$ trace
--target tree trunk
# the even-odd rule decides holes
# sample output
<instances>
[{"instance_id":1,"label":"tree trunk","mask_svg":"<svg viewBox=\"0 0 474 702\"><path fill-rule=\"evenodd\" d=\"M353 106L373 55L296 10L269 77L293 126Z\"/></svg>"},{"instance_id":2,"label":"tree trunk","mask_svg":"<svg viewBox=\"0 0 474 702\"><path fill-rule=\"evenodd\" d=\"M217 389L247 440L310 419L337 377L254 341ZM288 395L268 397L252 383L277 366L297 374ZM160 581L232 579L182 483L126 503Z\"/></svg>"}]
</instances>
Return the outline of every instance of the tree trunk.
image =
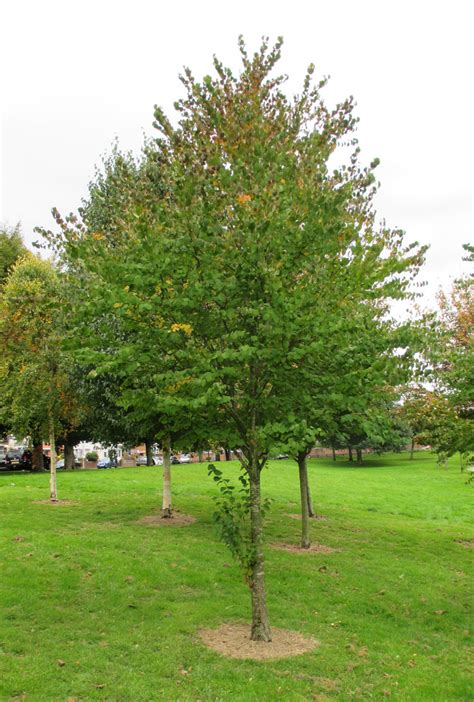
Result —
<instances>
[{"instance_id":1,"label":"tree trunk","mask_svg":"<svg viewBox=\"0 0 474 702\"><path fill-rule=\"evenodd\" d=\"M198 451L198 459L199 463L202 463L203 461L203 451L204 450L200 449Z\"/></svg>"},{"instance_id":2,"label":"tree trunk","mask_svg":"<svg viewBox=\"0 0 474 702\"><path fill-rule=\"evenodd\" d=\"M163 486L162 509L162 518L172 518L172 507L171 484L171 457L170 440L169 437L163 442Z\"/></svg>"},{"instance_id":3,"label":"tree trunk","mask_svg":"<svg viewBox=\"0 0 474 702\"><path fill-rule=\"evenodd\" d=\"M153 443L152 439L147 438L145 441L146 455L147 466L150 466L154 465L153 462L152 449Z\"/></svg>"},{"instance_id":4,"label":"tree trunk","mask_svg":"<svg viewBox=\"0 0 474 702\"><path fill-rule=\"evenodd\" d=\"M411 441L410 459L413 460L414 454L415 441L414 436Z\"/></svg>"},{"instance_id":5,"label":"tree trunk","mask_svg":"<svg viewBox=\"0 0 474 702\"><path fill-rule=\"evenodd\" d=\"M360 465L362 464L363 460L362 453L362 449L358 448L356 450L357 459L357 463Z\"/></svg>"},{"instance_id":6,"label":"tree trunk","mask_svg":"<svg viewBox=\"0 0 474 702\"><path fill-rule=\"evenodd\" d=\"M309 489L306 460L306 452L302 452L298 454L297 463L298 461L300 487L301 505L302 528L301 539L301 548L306 549L310 547L309 524L309 511L308 507L309 499Z\"/></svg>"},{"instance_id":7,"label":"tree trunk","mask_svg":"<svg viewBox=\"0 0 474 702\"><path fill-rule=\"evenodd\" d=\"M231 450L227 448L224 448L225 455L225 459L226 461L230 461L231 459Z\"/></svg>"},{"instance_id":8,"label":"tree trunk","mask_svg":"<svg viewBox=\"0 0 474 702\"><path fill-rule=\"evenodd\" d=\"M348 446L349 460L351 462L353 461L353 457L352 448L351 446Z\"/></svg>"},{"instance_id":9,"label":"tree trunk","mask_svg":"<svg viewBox=\"0 0 474 702\"><path fill-rule=\"evenodd\" d=\"M336 461L336 454L335 449L336 448L332 447L332 455L333 461Z\"/></svg>"},{"instance_id":10,"label":"tree trunk","mask_svg":"<svg viewBox=\"0 0 474 702\"><path fill-rule=\"evenodd\" d=\"M251 541L254 552L254 556L251 568L249 583L251 592L252 614L251 640L271 642L271 633L266 604L266 595L264 573L263 537L260 490L260 471L256 455L252 455L249 461L250 499Z\"/></svg>"},{"instance_id":11,"label":"tree trunk","mask_svg":"<svg viewBox=\"0 0 474 702\"><path fill-rule=\"evenodd\" d=\"M307 477L307 498L308 512L308 516L313 519L316 515L314 508L312 499L312 495L309 482L309 480ZM307 471L307 467L306 465L306 469Z\"/></svg>"},{"instance_id":12,"label":"tree trunk","mask_svg":"<svg viewBox=\"0 0 474 702\"><path fill-rule=\"evenodd\" d=\"M40 471L44 470L43 451L43 446L42 442L35 442L33 446L32 453L32 469L35 471Z\"/></svg>"},{"instance_id":13,"label":"tree trunk","mask_svg":"<svg viewBox=\"0 0 474 702\"><path fill-rule=\"evenodd\" d=\"M64 447L64 468L67 470L73 470L75 466L74 461L74 456L73 445L66 441Z\"/></svg>"},{"instance_id":14,"label":"tree trunk","mask_svg":"<svg viewBox=\"0 0 474 702\"><path fill-rule=\"evenodd\" d=\"M50 415L49 422L49 426L50 454L50 498L52 503L58 502L57 492L57 488L56 469L57 459L55 443L55 435L54 420Z\"/></svg>"}]
</instances>

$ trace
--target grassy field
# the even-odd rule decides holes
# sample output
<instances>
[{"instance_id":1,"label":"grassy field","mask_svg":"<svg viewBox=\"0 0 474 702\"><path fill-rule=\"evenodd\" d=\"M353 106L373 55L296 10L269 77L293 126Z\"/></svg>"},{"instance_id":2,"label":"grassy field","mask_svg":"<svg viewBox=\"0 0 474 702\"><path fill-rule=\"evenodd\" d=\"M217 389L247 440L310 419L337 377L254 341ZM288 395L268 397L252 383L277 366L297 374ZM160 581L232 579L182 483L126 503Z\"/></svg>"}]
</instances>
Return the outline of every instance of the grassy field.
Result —
<instances>
[{"instance_id":1,"label":"grassy field","mask_svg":"<svg viewBox=\"0 0 474 702\"><path fill-rule=\"evenodd\" d=\"M191 526L159 528L137 524L137 520L160 510L161 471L158 467L65 473L59 474L59 498L76 501L77 505L54 507L33 502L48 496L48 475L0 474L1 553L0 700L36 702L97 701L117 702L186 701L350 700L471 701L474 693L470 680L469 629L472 594L472 550L457 542L474 539L473 487L467 486L455 460L447 470L436 469L432 455L422 453L412 462L404 455L368 458L365 467L353 467L345 461L313 460L308 464L315 506L326 519L312 523L313 541L338 549L332 554L295 554L269 548L272 541L298 542L300 523L288 516L298 511L297 468L291 461L275 461L263 472L264 492L274 500L266 525L268 605L272 624L314 636L321 644L315 651L296 658L269 662L237 661L215 654L201 643L197 631L229 621L250 621L250 598L236 565L217 539L212 520L214 485L207 477L205 465L174 466L174 506L198 519ZM237 476L237 465L225 463L228 472Z\"/></svg>"}]
</instances>

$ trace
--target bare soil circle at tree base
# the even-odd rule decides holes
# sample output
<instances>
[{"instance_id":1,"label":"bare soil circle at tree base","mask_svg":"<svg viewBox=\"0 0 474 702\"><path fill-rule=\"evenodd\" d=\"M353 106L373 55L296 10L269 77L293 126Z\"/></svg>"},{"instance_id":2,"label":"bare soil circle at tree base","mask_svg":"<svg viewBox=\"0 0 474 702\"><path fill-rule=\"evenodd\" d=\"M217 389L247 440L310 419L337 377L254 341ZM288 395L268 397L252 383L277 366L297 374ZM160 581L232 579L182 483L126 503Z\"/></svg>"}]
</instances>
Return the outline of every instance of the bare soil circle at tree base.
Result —
<instances>
[{"instance_id":1,"label":"bare soil circle at tree base","mask_svg":"<svg viewBox=\"0 0 474 702\"><path fill-rule=\"evenodd\" d=\"M267 660L298 656L313 650L321 644L311 637L305 636L297 632L272 627L272 642L252 641L250 637L251 628L249 624L224 624L216 629L204 629L199 632L200 637L204 644L215 651L225 656L238 659Z\"/></svg>"},{"instance_id":2,"label":"bare soil circle at tree base","mask_svg":"<svg viewBox=\"0 0 474 702\"><path fill-rule=\"evenodd\" d=\"M196 518L191 515L182 513L178 510L173 510L171 517L164 517L160 514L151 515L143 517L135 523L148 526L186 526L196 522Z\"/></svg>"},{"instance_id":3,"label":"bare soil circle at tree base","mask_svg":"<svg viewBox=\"0 0 474 702\"><path fill-rule=\"evenodd\" d=\"M270 545L272 549L283 550L288 552L305 554L306 553L321 553L328 554L335 553L336 549L325 545L316 543L312 544L307 548L302 548L300 544L284 543L274 543Z\"/></svg>"},{"instance_id":4,"label":"bare soil circle at tree base","mask_svg":"<svg viewBox=\"0 0 474 702\"><path fill-rule=\"evenodd\" d=\"M474 548L474 539L469 540L465 540L457 539L456 542L457 543L466 548Z\"/></svg>"},{"instance_id":5,"label":"bare soil circle at tree base","mask_svg":"<svg viewBox=\"0 0 474 702\"><path fill-rule=\"evenodd\" d=\"M75 506L79 504L77 501L67 500L60 500L52 501L49 499L47 500L35 500L34 499L33 504L40 504L54 506Z\"/></svg>"}]
</instances>

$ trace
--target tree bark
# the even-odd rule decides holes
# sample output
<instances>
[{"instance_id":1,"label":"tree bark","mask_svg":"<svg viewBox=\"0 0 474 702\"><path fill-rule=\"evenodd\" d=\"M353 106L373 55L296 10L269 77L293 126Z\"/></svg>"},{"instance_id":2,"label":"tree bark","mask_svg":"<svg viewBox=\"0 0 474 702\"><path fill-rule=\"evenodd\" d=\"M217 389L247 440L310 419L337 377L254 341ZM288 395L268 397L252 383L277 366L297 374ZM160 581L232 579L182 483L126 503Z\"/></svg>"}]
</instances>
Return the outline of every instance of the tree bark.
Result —
<instances>
[{"instance_id":1,"label":"tree bark","mask_svg":"<svg viewBox=\"0 0 474 702\"><path fill-rule=\"evenodd\" d=\"M357 463L360 465L362 464L363 460L362 453L362 449L358 448L356 450L357 459Z\"/></svg>"},{"instance_id":2,"label":"tree bark","mask_svg":"<svg viewBox=\"0 0 474 702\"><path fill-rule=\"evenodd\" d=\"M351 462L353 461L353 457L352 448L351 446L348 446L349 460Z\"/></svg>"},{"instance_id":3,"label":"tree bark","mask_svg":"<svg viewBox=\"0 0 474 702\"><path fill-rule=\"evenodd\" d=\"M203 451L204 450L200 449L198 451L198 459L199 463L202 463L203 461Z\"/></svg>"},{"instance_id":4,"label":"tree bark","mask_svg":"<svg viewBox=\"0 0 474 702\"><path fill-rule=\"evenodd\" d=\"M73 445L66 441L64 445L64 468L67 470L73 470L75 466L74 463L74 456Z\"/></svg>"},{"instance_id":5,"label":"tree bark","mask_svg":"<svg viewBox=\"0 0 474 702\"><path fill-rule=\"evenodd\" d=\"M230 461L231 459L231 450L228 448L224 448L225 455L225 459L226 461Z\"/></svg>"},{"instance_id":6,"label":"tree bark","mask_svg":"<svg viewBox=\"0 0 474 702\"><path fill-rule=\"evenodd\" d=\"M162 509L162 518L172 518L172 506L171 483L171 455L170 440L169 437L163 442L163 486Z\"/></svg>"},{"instance_id":7,"label":"tree bark","mask_svg":"<svg viewBox=\"0 0 474 702\"><path fill-rule=\"evenodd\" d=\"M50 498L52 503L58 502L57 489L57 477L56 479L57 457L55 443L55 433L54 420L51 415L49 419L49 423L50 457Z\"/></svg>"},{"instance_id":8,"label":"tree bark","mask_svg":"<svg viewBox=\"0 0 474 702\"><path fill-rule=\"evenodd\" d=\"M298 461L300 487L301 505L302 528L301 537L301 548L306 549L310 547L309 522L309 489L306 460L306 452L302 452L298 454L297 463Z\"/></svg>"},{"instance_id":9,"label":"tree bark","mask_svg":"<svg viewBox=\"0 0 474 702\"><path fill-rule=\"evenodd\" d=\"M32 453L32 469L35 471L40 471L44 470L43 451L43 446L42 442L35 442L33 446Z\"/></svg>"},{"instance_id":10,"label":"tree bark","mask_svg":"<svg viewBox=\"0 0 474 702\"><path fill-rule=\"evenodd\" d=\"M414 454L415 441L414 436L411 441L410 459L413 460Z\"/></svg>"},{"instance_id":11,"label":"tree bark","mask_svg":"<svg viewBox=\"0 0 474 702\"><path fill-rule=\"evenodd\" d=\"M336 454L335 449L336 448L332 447L332 455L333 461L336 461Z\"/></svg>"},{"instance_id":12,"label":"tree bark","mask_svg":"<svg viewBox=\"0 0 474 702\"><path fill-rule=\"evenodd\" d=\"M254 551L249 580L251 593L252 615L251 640L271 642L271 632L266 604L266 596L264 570L263 537L260 488L260 472L257 455L251 455L249 462L250 498L251 542Z\"/></svg>"},{"instance_id":13,"label":"tree bark","mask_svg":"<svg viewBox=\"0 0 474 702\"><path fill-rule=\"evenodd\" d=\"M309 480L307 477L307 496L308 512L308 516L313 519L316 515L313 504L312 497L311 489L310 487ZM307 471L307 467L306 465L306 469Z\"/></svg>"},{"instance_id":14,"label":"tree bark","mask_svg":"<svg viewBox=\"0 0 474 702\"><path fill-rule=\"evenodd\" d=\"M153 465L153 461L152 450L153 443L152 439L149 438L145 440L146 456L147 466L151 466Z\"/></svg>"}]
</instances>

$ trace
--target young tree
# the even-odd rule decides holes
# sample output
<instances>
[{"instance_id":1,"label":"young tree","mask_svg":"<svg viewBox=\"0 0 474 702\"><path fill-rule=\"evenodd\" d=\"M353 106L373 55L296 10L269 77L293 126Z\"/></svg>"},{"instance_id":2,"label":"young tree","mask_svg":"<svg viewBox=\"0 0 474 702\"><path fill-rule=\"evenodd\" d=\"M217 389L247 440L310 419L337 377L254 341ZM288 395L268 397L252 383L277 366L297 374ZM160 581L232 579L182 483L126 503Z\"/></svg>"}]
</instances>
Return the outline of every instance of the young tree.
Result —
<instances>
[{"instance_id":1,"label":"young tree","mask_svg":"<svg viewBox=\"0 0 474 702\"><path fill-rule=\"evenodd\" d=\"M2 347L0 370L0 381L2 388L2 405L9 413L13 431L19 436L34 435L49 439L51 454L50 498L53 503L58 500L56 476L56 439L62 419L68 417L71 422L77 408L72 398L69 382L67 358L61 352L62 329L61 302L63 298L60 277L50 263L29 254L16 262L6 282L0 301L0 336Z\"/></svg>"},{"instance_id":2,"label":"young tree","mask_svg":"<svg viewBox=\"0 0 474 702\"><path fill-rule=\"evenodd\" d=\"M206 76L200 84L187 69L183 78L187 96L176 104L180 119L175 129L159 108L155 112L166 192L159 214L161 263L168 267L172 294L163 300L163 317L186 328L181 359L189 379L185 390L194 402L217 403L229 436L227 444L240 446L249 489L251 559L248 578L252 602L252 639L269 640L271 636L265 594L260 475L277 432L288 435L295 424L301 424L292 396L286 400L283 389L293 385L297 393L303 390L300 366L309 366L321 320L314 308L327 309L334 294L338 304L355 292L361 302L366 296L395 295L409 283L410 272L402 279L397 273L417 269L423 252L403 246L403 233L375 228L372 198L376 188L372 170L359 167L357 148L346 166L331 172L327 161L339 144L352 140L355 121L351 99L328 111L319 94L324 81L313 87L311 66L300 95L291 101L282 93L283 78L271 75L280 57L281 41L270 49L266 43L250 58L241 40L242 72L236 77L215 58L215 77Z\"/></svg>"}]
</instances>

